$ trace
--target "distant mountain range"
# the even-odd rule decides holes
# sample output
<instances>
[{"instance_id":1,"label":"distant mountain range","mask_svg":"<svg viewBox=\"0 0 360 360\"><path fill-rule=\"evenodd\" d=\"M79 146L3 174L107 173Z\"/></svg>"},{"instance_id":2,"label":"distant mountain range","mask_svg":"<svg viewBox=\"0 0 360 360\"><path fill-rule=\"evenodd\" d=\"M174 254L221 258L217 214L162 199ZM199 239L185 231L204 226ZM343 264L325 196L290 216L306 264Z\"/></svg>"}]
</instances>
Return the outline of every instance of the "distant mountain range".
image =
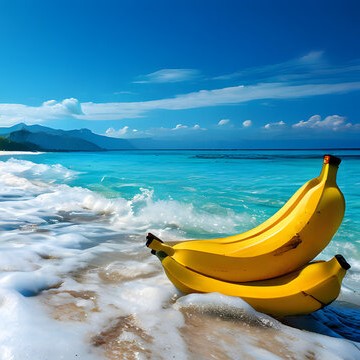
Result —
<instances>
[{"instance_id":1,"label":"distant mountain range","mask_svg":"<svg viewBox=\"0 0 360 360\"><path fill-rule=\"evenodd\" d=\"M137 149L137 147L134 143L124 139L113 138L95 134L88 129L72 130L68 131L62 130L58 130L38 125L28 125L21 123L8 128L0 128L0 150L7 150L14 151L16 150L27 151L97 151ZM144 142L144 139L139 139L139 145Z\"/></svg>"}]
</instances>

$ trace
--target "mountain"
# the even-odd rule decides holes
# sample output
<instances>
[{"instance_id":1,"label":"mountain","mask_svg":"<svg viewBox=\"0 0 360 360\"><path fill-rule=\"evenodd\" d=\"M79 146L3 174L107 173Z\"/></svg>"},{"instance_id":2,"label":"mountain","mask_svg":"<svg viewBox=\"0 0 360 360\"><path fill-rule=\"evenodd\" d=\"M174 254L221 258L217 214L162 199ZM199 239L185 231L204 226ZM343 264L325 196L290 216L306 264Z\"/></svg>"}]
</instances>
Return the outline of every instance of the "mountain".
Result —
<instances>
[{"instance_id":1,"label":"mountain","mask_svg":"<svg viewBox=\"0 0 360 360\"><path fill-rule=\"evenodd\" d=\"M0 136L7 135L13 132L19 131L22 130L26 130L30 132L36 133L37 132L45 132L53 134L58 134L64 130L58 130L43 126L39 125L27 125L24 123L20 123L13 126L6 128L0 128Z\"/></svg>"},{"instance_id":2,"label":"mountain","mask_svg":"<svg viewBox=\"0 0 360 360\"><path fill-rule=\"evenodd\" d=\"M72 130L67 132L71 136L85 140L97 145L98 146L103 149L108 150L134 149L135 148L132 143L127 140L123 139L109 137L95 134L88 129L82 129L78 130Z\"/></svg>"},{"instance_id":3,"label":"mountain","mask_svg":"<svg viewBox=\"0 0 360 360\"><path fill-rule=\"evenodd\" d=\"M34 145L30 145L25 143L20 143L10 140L7 138L0 136L0 150L7 151L37 151L40 149Z\"/></svg>"},{"instance_id":4,"label":"mountain","mask_svg":"<svg viewBox=\"0 0 360 360\"><path fill-rule=\"evenodd\" d=\"M8 140L7 147L11 143L14 150L24 150L22 149L16 149L16 146L20 147L23 146L33 150L52 151L94 151L117 150L134 149L134 145L124 139L117 139L95 134L87 129L64 131L66 130L59 130L39 125L28 125L21 123L8 128L0 128L0 136Z\"/></svg>"},{"instance_id":5,"label":"mountain","mask_svg":"<svg viewBox=\"0 0 360 360\"><path fill-rule=\"evenodd\" d=\"M100 151L104 149L102 149L96 145L85 140L68 136L56 135L49 133L43 132L39 132L33 133L27 130L23 129L24 130L15 131L9 134L7 138L11 141L23 144L32 144L38 147L39 149L47 151Z\"/></svg>"}]
</instances>

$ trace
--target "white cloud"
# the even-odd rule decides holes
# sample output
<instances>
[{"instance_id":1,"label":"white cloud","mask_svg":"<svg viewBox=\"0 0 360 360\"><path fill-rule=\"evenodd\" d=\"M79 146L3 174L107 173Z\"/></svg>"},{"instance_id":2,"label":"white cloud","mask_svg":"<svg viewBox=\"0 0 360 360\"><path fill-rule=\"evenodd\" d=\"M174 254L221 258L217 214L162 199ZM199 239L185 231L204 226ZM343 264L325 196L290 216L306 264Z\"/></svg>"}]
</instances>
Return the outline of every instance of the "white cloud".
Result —
<instances>
[{"instance_id":1,"label":"white cloud","mask_svg":"<svg viewBox=\"0 0 360 360\"><path fill-rule=\"evenodd\" d=\"M244 103L255 100L300 98L320 95L342 93L353 91L360 89L360 81L351 83L294 85L283 83L267 83L248 86L236 86L210 90L202 90L169 98L148 101L128 102L93 103L93 102L80 103L77 99L71 98L58 102L54 100L50 100L37 107L20 104L0 104L0 113L1 125L11 125L21 121L29 123L38 123L43 121L55 119L72 118L83 120L117 120L143 117L149 112L155 110L182 110Z\"/></svg>"},{"instance_id":2,"label":"white cloud","mask_svg":"<svg viewBox=\"0 0 360 360\"><path fill-rule=\"evenodd\" d=\"M258 81L271 82L275 80L283 80L287 78L295 79L296 78L300 79L309 77L309 73L311 73L312 78L319 76L323 77L325 68L326 68L326 74L329 74L328 70L333 71L334 67L330 68L324 61L324 51L312 51L303 56L280 63L254 67L246 68L236 72L215 77L214 80L227 80L239 78L244 79L249 79L252 81Z\"/></svg>"},{"instance_id":3,"label":"white cloud","mask_svg":"<svg viewBox=\"0 0 360 360\"><path fill-rule=\"evenodd\" d=\"M117 133L115 129L111 127L112 128L108 128L105 133L105 135L109 136L113 136L113 134Z\"/></svg>"},{"instance_id":4,"label":"white cloud","mask_svg":"<svg viewBox=\"0 0 360 360\"><path fill-rule=\"evenodd\" d=\"M193 125L195 126L189 127L188 125L178 124L173 128L171 129L172 131L183 130L207 130L203 128L198 124ZM167 131L169 129L163 128L162 129L163 131Z\"/></svg>"},{"instance_id":5,"label":"white cloud","mask_svg":"<svg viewBox=\"0 0 360 360\"><path fill-rule=\"evenodd\" d=\"M115 130L115 129L111 127L106 130L105 135L109 137L122 138L135 138L143 136L145 136L147 135L143 132L141 132L136 129L132 129L128 126L123 126L125 127L118 129L120 130Z\"/></svg>"},{"instance_id":6,"label":"white cloud","mask_svg":"<svg viewBox=\"0 0 360 360\"><path fill-rule=\"evenodd\" d=\"M264 126L264 128L268 130L271 129L278 129L282 128L286 126L286 123L283 121L278 121L280 122L269 123Z\"/></svg>"},{"instance_id":7,"label":"white cloud","mask_svg":"<svg viewBox=\"0 0 360 360\"><path fill-rule=\"evenodd\" d=\"M140 80L134 81L134 83L171 83L187 81L193 80L199 76L199 71L194 69L163 69L158 71L142 76Z\"/></svg>"},{"instance_id":8,"label":"white cloud","mask_svg":"<svg viewBox=\"0 0 360 360\"><path fill-rule=\"evenodd\" d=\"M106 135L112 137L120 137L125 135L129 131L129 127L128 126L124 126L124 127L118 130L113 129L115 128L110 128L106 130Z\"/></svg>"},{"instance_id":9,"label":"white cloud","mask_svg":"<svg viewBox=\"0 0 360 360\"><path fill-rule=\"evenodd\" d=\"M80 119L89 120L116 120L128 118L136 118L144 116L148 112L154 110L181 110L243 103L255 100L274 99L282 99L301 98L327 94L344 93L360 89L360 82L354 82L352 83L294 85L278 83L267 83L248 86L237 86L211 90L201 90L196 92L180 95L170 98L140 102L97 103L90 102L81 104L84 115L76 116Z\"/></svg>"},{"instance_id":10,"label":"white cloud","mask_svg":"<svg viewBox=\"0 0 360 360\"><path fill-rule=\"evenodd\" d=\"M55 100L51 100L47 101L42 104L43 110L49 110L49 111L54 113L55 116L58 116L59 114L68 115L81 115L82 111L81 106L78 100L74 98L70 98L68 99L64 99L63 101L59 102Z\"/></svg>"},{"instance_id":11,"label":"white cloud","mask_svg":"<svg viewBox=\"0 0 360 360\"><path fill-rule=\"evenodd\" d=\"M122 90L120 91L116 91L112 94L117 95L135 95L137 94L131 91Z\"/></svg>"},{"instance_id":12,"label":"white cloud","mask_svg":"<svg viewBox=\"0 0 360 360\"><path fill-rule=\"evenodd\" d=\"M318 63L323 61L324 53L324 51L312 51L307 54L301 57L300 56L299 63L311 64Z\"/></svg>"},{"instance_id":13,"label":"white cloud","mask_svg":"<svg viewBox=\"0 0 360 360\"><path fill-rule=\"evenodd\" d=\"M25 122L29 124L42 122L43 121L55 119L60 119L66 117L75 117L83 115L81 105L77 99L73 98L69 98L59 102L53 100L45 101L42 105L37 107L20 104L0 104L0 115L1 125L12 125L18 122Z\"/></svg>"},{"instance_id":14,"label":"white cloud","mask_svg":"<svg viewBox=\"0 0 360 360\"><path fill-rule=\"evenodd\" d=\"M174 128L166 128L162 127L158 128L152 128L144 130L131 129L129 126L125 126L116 131L113 127L107 129L104 135L110 137L130 139L141 138L145 138L175 136L176 133L181 132L189 134L194 133L198 131L206 131L206 128L202 128L198 123L193 126L189 126L181 124L177 124Z\"/></svg>"},{"instance_id":15,"label":"white cloud","mask_svg":"<svg viewBox=\"0 0 360 360\"><path fill-rule=\"evenodd\" d=\"M230 119L222 119L218 122L218 126L222 126L226 125L230 123Z\"/></svg>"},{"instance_id":16,"label":"white cloud","mask_svg":"<svg viewBox=\"0 0 360 360\"><path fill-rule=\"evenodd\" d=\"M243 127L251 127L252 125L252 120L246 120L242 123Z\"/></svg>"},{"instance_id":17,"label":"white cloud","mask_svg":"<svg viewBox=\"0 0 360 360\"><path fill-rule=\"evenodd\" d=\"M171 129L173 130L177 130L186 129L189 127L187 125L179 124L177 124L175 128Z\"/></svg>"},{"instance_id":18,"label":"white cloud","mask_svg":"<svg viewBox=\"0 0 360 360\"><path fill-rule=\"evenodd\" d=\"M119 134L124 135L129 131L129 127L127 126L125 126L121 129L118 130Z\"/></svg>"},{"instance_id":19,"label":"white cloud","mask_svg":"<svg viewBox=\"0 0 360 360\"><path fill-rule=\"evenodd\" d=\"M354 125L346 122L346 118L342 116L336 115L327 116L323 121L320 115L312 115L309 119L305 121L301 120L301 121L293 125L293 128L298 129L326 129L336 131L341 130L345 130L351 128L358 128L358 124Z\"/></svg>"}]
</instances>

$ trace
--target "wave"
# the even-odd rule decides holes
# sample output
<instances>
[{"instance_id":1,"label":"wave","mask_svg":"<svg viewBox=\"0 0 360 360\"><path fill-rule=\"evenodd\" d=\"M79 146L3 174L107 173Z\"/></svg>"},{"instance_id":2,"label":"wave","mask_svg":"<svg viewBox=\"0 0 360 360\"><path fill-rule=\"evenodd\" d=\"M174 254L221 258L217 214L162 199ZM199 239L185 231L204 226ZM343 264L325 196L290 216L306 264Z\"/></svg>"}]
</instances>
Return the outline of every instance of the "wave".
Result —
<instances>
[{"instance_id":1,"label":"wave","mask_svg":"<svg viewBox=\"0 0 360 360\"><path fill-rule=\"evenodd\" d=\"M298 358L328 358L341 359L344 353L350 359L357 359L359 351L354 344L341 338L358 341L358 334L345 320L352 317L354 326L358 326L359 310L347 311L333 307L318 313L311 321L328 329L325 333L316 328L307 328L317 334L306 332L287 326L275 319L256 312L242 300L215 294L201 294L181 296L168 281L159 264L144 245L146 231L152 231L169 239L196 237L233 233L239 223L255 221L248 216L223 208L219 211L172 199L160 199L152 188L142 187L128 199L123 197L109 198L82 186L73 186L80 174L61 165L36 164L30 161L11 159L0 163L0 228L3 232L0 241L0 317L3 323L0 332L0 352L4 359L29 357L39 359L54 359L79 357L89 359L103 359L107 353L117 359L119 353L131 357L136 353L145 358L206 358L201 349L212 350L220 359L223 354L230 358L247 357L251 354L260 359L289 357ZM354 270L341 299L349 303L360 296L353 289L358 287L359 266L352 263ZM354 254L354 246L343 247L341 241L335 241L329 251L341 249L350 254ZM337 332L336 324L343 328ZM215 345L213 338L220 339Z\"/></svg>"},{"instance_id":2,"label":"wave","mask_svg":"<svg viewBox=\"0 0 360 360\"><path fill-rule=\"evenodd\" d=\"M197 209L190 203L185 203L171 199L155 199L154 189L140 188L138 193L129 199L119 197L109 199L100 194L86 188L67 184L79 175L77 171L70 170L58 164L52 165L34 163L30 161L11 159L5 162L0 162L0 181L1 191L0 195L3 211L0 215L0 220L7 229L23 227L34 225L45 225L57 222L89 222L95 218L106 222L117 231L121 231L125 233L141 233L148 229L171 233L175 236L183 236L187 234L208 233L232 233L239 222L251 221L250 217L237 215L230 210L221 209L220 213ZM11 214L18 214L15 218Z\"/></svg>"}]
</instances>

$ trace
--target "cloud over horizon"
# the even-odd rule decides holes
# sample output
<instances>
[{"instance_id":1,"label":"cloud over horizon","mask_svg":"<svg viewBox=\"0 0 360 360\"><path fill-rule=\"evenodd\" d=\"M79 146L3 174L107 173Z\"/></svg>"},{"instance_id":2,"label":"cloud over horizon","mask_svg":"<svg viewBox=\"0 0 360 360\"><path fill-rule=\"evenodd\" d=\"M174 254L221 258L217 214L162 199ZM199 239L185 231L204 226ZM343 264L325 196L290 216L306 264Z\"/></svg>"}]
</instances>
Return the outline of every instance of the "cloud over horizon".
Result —
<instances>
[{"instance_id":1,"label":"cloud over horizon","mask_svg":"<svg viewBox=\"0 0 360 360\"><path fill-rule=\"evenodd\" d=\"M29 123L43 122L47 120L70 118L82 120L119 120L145 117L147 113L157 110L167 110L172 111L238 104L259 100L276 100L300 98L330 94L344 93L359 90L360 82L348 82L350 83L293 85L278 83L268 83L245 86L241 85L210 90L203 90L175 96L175 97L156 100L131 102L119 102L101 103L87 102L81 103L75 98L65 99L59 102L54 100L45 101L42 105L37 107L20 104L0 104L0 120L2 125L12 125L18 122L25 121ZM327 124L328 120L321 122L312 120L301 122L294 127L318 127ZM226 125L228 119L222 119L218 125ZM244 126L250 126L251 122L245 122Z\"/></svg>"},{"instance_id":2,"label":"cloud over horizon","mask_svg":"<svg viewBox=\"0 0 360 360\"><path fill-rule=\"evenodd\" d=\"M133 102L101 103L86 102L81 104L83 115L78 116L79 119L88 120L117 120L144 117L146 113L155 110L186 110L206 107L223 106L244 103L257 100L276 100L300 98L339 93L343 93L360 90L360 82L345 82L347 83L293 85L285 83L264 83L247 86L241 85L223 88L208 90L202 90L186 94L178 95L174 97L156 100Z\"/></svg>"},{"instance_id":3,"label":"cloud over horizon","mask_svg":"<svg viewBox=\"0 0 360 360\"><path fill-rule=\"evenodd\" d=\"M297 123L292 125L293 128L298 129L316 129L336 131L341 131L351 129L356 129L354 128L360 129L360 124L354 124L347 122L345 117L337 115L327 116L323 121L320 115L313 115L306 121L301 120L301 121Z\"/></svg>"},{"instance_id":4,"label":"cloud over horizon","mask_svg":"<svg viewBox=\"0 0 360 360\"><path fill-rule=\"evenodd\" d=\"M230 119L222 119L218 122L218 126L224 126L229 124L230 123Z\"/></svg>"},{"instance_id":5,"label":"cloud over horizon","mask_svg":"<svg viewBox=\"0 0 360 360\"><path fill-rule=\"evenodd\" d=\"M34 124L44 122L48 120L62 119L68 117L74 117L84 115L81 108L81 105L77 99L73 98L68 98L59 102L55 100L50 100L43 102L39 107L20 104L0 104L0 124L10 126L20 122L26 122L30 124Z\"/></svg>"},{"instance_id":6,"label":"cloud over horizon","mask_svg":"<svg viewBox=\"0 0 360 360\"><path fill-rule=\"evenodd\" d=\"M186 88L184 83L176 89L192 89L187 92L170 95L168 91L151 94L163 94L152 100L140 100L142 85L137 85L136 92L131 92L139 100L110 102L81 101L71 96L60 101L52 100L44 101L40 106L31 106L23 104L0 104L0 126L10 126L23 121L29 124L59 122L69 120L75 123L93 122L100 129L100 123L107 124L98 132L113 137L132 138L149 137L178 139L182 138L207 140L218 139L225 142L231 139L239 138L256 141L260 138L266 140L274 137L288 139L304 136L309 138L321 133L329 134L329 138L342 133L354 138L360 129L358 118L347 120L348 112L333 110L327 111L326 105L320 109L323 114L335 114L321 117L317 109L304 113L310 118L287 118L290 100L309 99L322 96L354 93L360 91L359 66L357 60L347 66L332 66L327 63L323 51L314 51L292 60L277 64L255 67L221 77L205 78L199 70L183 68L163 69L139 77L133 84L167 84L193 81L191 86ZM271 114L271 107L281 109L281 113ZM216 80L227 80L227 86L220 86ZM201 112L185 113L181 111L205 109ZM249 104L248 107L235 108L235 105ZM216 117L210 113L209 108L215 108ZM259 110L269 111L269 117L266 112L259 116ZM129 123L133 119L136 129ZM253 114L247 110L256 108ZM117 126L117 121L122 121L121 126ZM168 112L164 117L162 111ZM130 121L125 125L124 120Z\"/></svg>"},{"instance_id":7,"label":"cloud over horizon","mask_svg":"<svg viewBox=\"0 0 360 360\"><path fill-rule=\"evenodd\" d=\"M243 126L243 127L247 128L252 126L253 124L252 120L245 120L245 122L244 120L242 124Z\"/></svg>"},{"instance_id":8,"label":"cloud over horizon","mask_svg":"<svg viewBox=\"0 0 360 360\"><path fill-rule=\"evenodd\" d=\"M92 101L82 102L75 98L68 98L61 101L51 100L43 102L40 106L30 106L23 104L0 104L0 120L3 125L11 125L20 121L28 121L29 123L44 122L48 120L60 120L66 117L86 121L111 121L149 117L151 112L161 110L176 111L215 107L238 105L254 101L263 101L300 99L335 94L344 94L360 90L360 81L359 77L360 63L356 60L350 63L337 66L331 65L325 58L324 52L317 50L291 60L276 64L255 67L221 77L213 77L211 81L207 83L207 88L171 96L166 96L154 100L125 102L96 102ZM139 77L135 83L175 83L201 79L199 70L188 68L166 68ZM214 79L223 79L234 79L238 83L223 87L215 86ZM315 126L311 121L297 126ZM243 84L239 84L240 79L244 78L245 73L248 77ZM251 122L247 122L242 125L246 127L251 126ZM199 81L198 86L206 84Z\"/></svg>"},{"instance_id":9,"label":"cloud over horizon","mask_svg":"<svg viewBox=\"0 0 360 360\"><path fill-rule=\"evenodd\" d=\"M286 125L287 124L283 121L278 121L280 122L266 123L268 124L264 125L264 129L268 130L273 129L280 129L285 127Z\"/></svg>"}]
</instances>

